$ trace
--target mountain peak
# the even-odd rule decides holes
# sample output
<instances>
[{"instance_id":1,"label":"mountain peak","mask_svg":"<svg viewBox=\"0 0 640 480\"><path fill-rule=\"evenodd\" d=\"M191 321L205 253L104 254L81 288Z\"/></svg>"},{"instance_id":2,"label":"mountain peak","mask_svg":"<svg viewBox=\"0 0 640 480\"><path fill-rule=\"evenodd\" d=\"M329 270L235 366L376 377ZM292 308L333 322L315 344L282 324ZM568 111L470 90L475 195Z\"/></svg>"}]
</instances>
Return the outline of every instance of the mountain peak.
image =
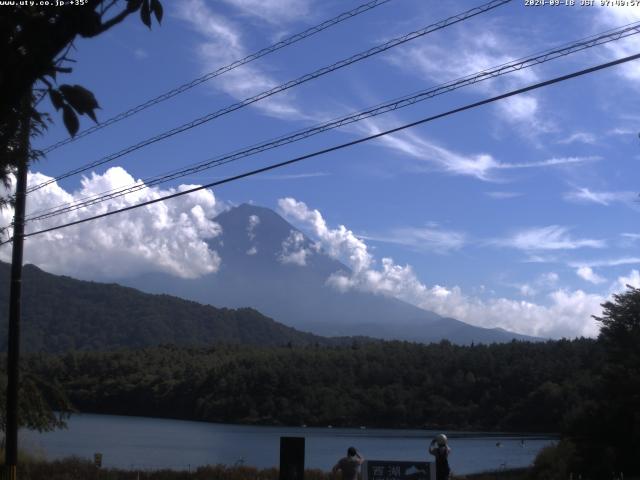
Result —
<instances>
[{"instance_id":1,"label":"mountain peak","mask_svg":"<svg viewBox=\"0 0 640 480\"><path fill-rule=\"evenodd\" d=\"M453 319L448 319L389 296L353 289L342 291L335 288L328 280L337 273L350 274L349 268L317 247L316 243L271 209L245 203L224 211L214 219L222 227L222 234L209 241L210 248L218 253L221 259L220 271L200 278L181 281L175 278L148 278L129 284L153 293L169 293L203 303L234 308L250 306L287 325L324 335L336 336L349 335L362 335L381 338L421 341L438 341L444 338L459 343L505 341L522 337L512 333L474 327Z\"/></svg>"}]
</instances>

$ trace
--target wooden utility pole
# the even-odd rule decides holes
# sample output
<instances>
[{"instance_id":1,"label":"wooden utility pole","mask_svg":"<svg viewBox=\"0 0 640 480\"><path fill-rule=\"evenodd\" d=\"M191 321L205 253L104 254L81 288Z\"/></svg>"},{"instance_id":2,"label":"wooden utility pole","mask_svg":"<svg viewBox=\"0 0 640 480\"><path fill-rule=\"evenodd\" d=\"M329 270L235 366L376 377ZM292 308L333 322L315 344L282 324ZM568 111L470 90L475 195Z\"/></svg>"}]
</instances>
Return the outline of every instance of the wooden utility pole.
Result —
<instances>
[{"instance_id":1,"label":"wooden utility pole","mask_svg":"<svg viewBox=\"0 0 640 480\"><path fill-rule=\"evenodd\" d=\"M19 361L21 300L24 230L27 176L30 150L30 129L31 89L21 105L21 119L18 150L19 160L16 178L16 185L13 230L9 318L7 370L8 374L6 401L6 441L5 462L8 480L17 480L18 434L18 407Z\"/></svg>"}]
</instances>

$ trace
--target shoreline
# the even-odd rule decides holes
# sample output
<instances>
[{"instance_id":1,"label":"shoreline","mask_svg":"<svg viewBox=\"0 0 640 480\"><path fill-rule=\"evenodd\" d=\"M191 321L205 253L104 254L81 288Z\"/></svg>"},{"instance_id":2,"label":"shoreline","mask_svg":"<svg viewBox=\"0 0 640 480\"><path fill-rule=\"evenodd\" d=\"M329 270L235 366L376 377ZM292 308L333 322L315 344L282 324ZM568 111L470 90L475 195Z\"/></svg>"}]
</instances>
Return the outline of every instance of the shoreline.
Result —
<instances>
[{"instance_id":1,"label":"shoreline","mask_svg":"<svg viewBox=\"0 0 640 480\"><path fill-rule=\"evenodd\" d=\"M318 430L347 430L370 431L378 430L388 432L396 430L416 432L427 432L434 433L445 432L449 438L499 437L522 437L532 439L559 439L562 435L557 432L519 431L477 430L457 429L456 427L432 426L415 427L407 426L378 426L360 425L356 426L332 425L293 425L273 423L248 423L216 422L176 417L166 417L146 416L134 414L87 412L72 412L69 417L92 416L104 416L146 420L162 420L230 427L249 427Z\"/></svg>"}]
</instances>

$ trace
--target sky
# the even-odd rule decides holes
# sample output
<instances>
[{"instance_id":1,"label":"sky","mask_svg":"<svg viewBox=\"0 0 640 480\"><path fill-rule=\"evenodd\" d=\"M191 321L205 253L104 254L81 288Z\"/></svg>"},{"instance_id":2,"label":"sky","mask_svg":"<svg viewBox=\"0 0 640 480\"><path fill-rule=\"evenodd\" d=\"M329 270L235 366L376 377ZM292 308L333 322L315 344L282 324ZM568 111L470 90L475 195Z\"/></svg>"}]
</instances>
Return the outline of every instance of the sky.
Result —
<instances>
[{"instance_id":1,"label":"sky","mask_svg":"<svg viewBox=\"0 0 640 480\"><path fill-rule=\"evenodd\" d=\"M638 165L640 158L640 60L443 118L394 134L263 174L104 219L28 238L24 259L51 272L85 279L114 280L157 270L192 279L217 270L222 259L205 242L221 233L212 217L230 207L247 202L274 209L353 269L351 275L327 279L334 288L363 290L393 296L427 309L477 325L554 338L597 335L600 304L630 285L640 287L640 247ZM526 6L524 1L515 1L300 85L79 175L56 182L29 195L28 213L132 183L305 128L495 66L640 20L640 7L560 5ZM89 87L100 102L100 121L361 4L358 0L164 0L165 18L150 30L133 17L98 38L75 42L73 72L58 81ZM419 0L394 0L198 86L159 105L52 152L31 167L30 186L313 71L481 4L469 1L427 2ZM57 218L27 224L27 232L150 199L367 136L537 82L640 52L640 34L460 89L398 110ZM45 147L67 136L58 114L53 113L54 125L33 146ZM0 247L0 259L10 260L10 248ZM10 223L11 211L0 212L3 224ZM81 129L91 126L91 120L82 117ZM41 108L53 110L47 99Z\"/></svg>"}]
</instances>

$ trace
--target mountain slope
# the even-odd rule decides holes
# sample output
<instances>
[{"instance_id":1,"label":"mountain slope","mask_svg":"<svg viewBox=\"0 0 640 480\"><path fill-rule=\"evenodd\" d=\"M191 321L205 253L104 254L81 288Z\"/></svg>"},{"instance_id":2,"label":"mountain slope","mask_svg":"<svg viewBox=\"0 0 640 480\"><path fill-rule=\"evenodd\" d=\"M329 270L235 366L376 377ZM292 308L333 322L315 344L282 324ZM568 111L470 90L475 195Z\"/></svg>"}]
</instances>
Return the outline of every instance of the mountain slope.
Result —
<instances>
[{"instance_id":1,"label":"mountain slope","mask_svg":"<svg viewBox=\"0 0 640 480\"><path fill-rule=\"evenodd\" d=\"M283 345L289 343L300 345L336 343L341 340L332 340L299 331L281 324L250 308L234 310L224 308L220 309L167 295L152 295L119 285L83 281L47 273L32 265L25 265L23 275L21 338L23 349L27 351L59 352L74 349L88 350L147 346L165 344L200 346L219 342L261 345ZM7 321L10 269L8 264L0 262L0 308L2 312L0 331L0 350L6 349Z\"/></svg>"},{"instance_id":2,"label":"mountain slope","mask_svg":"<svg viewBox=\"0 0 640 480\"><path fill-rule=\"evenodd\" d=\"M363 335L379 338L429 342L445 339L462 344L477 342L489 343L532 338L498 329L486 329L472 326L454 319L446 318L390 297L352 290L341 292L326 283L330 275L337 272L351 272L348 267L315 248L313 242L270 209L244 204L220 214L215 220L222 226L222 235L212 240L209 247L219 252L222 262L218 272L195 279L183 279L161 274L148 274L121 282L148 292L167 293L203 303L234 308L251 306L287 325L322 335ZM287 243L308 250L304 264L283 261L283 255L288 253Z\"/></svg>"}]
</instances>

